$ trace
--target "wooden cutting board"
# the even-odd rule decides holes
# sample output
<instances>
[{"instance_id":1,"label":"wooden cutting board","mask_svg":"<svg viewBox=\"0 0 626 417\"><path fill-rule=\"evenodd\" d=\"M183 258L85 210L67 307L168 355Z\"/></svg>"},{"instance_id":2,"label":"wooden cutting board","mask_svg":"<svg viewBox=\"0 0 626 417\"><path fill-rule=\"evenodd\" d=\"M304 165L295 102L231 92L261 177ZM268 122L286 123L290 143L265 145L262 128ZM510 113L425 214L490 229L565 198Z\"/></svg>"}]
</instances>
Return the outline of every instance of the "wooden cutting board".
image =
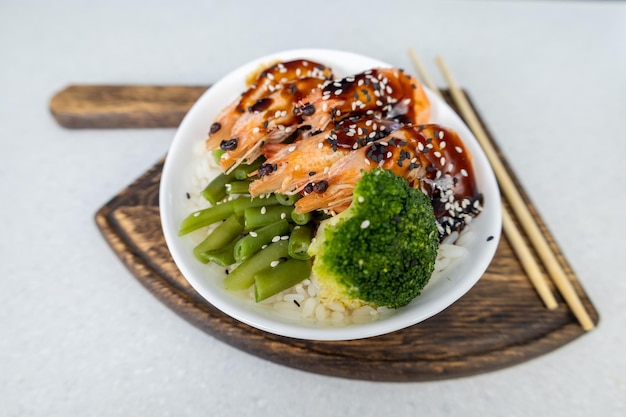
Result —
<instances>
[{"instance_id":1,"label":"wooden cutting board","mask_svg":"<svg viewBox=\"0 0 626 417\"><path fill-rule=\"evenodd\" d=\"M332 342L298 340L266 333L239 322L220 312L196 293L182 276L171 258L161 231L158 202L158 190L162 166L162 160L97 211L96 222L107 242L135 277L161 301L182 317L207 333L237 348L264 359L305 371L346 378L380 381L428 381L472 375L511 366L550 352L572 341L585 333L558 294L559 308L551 311L545 308L533 288L505 238L501 240L495 257L488 269L472 290L445 311L419 324L385 335L361 340ZM549 241L594 323L599 322L598 314L548 230L511 171L512 176ZM150 127L152 115L138 111L136 106L130 105L125 116L123 111L96 125L107 128L128 126L128 114L132 115L133 127ZM180 108L176 108L169 119L169 125L177 125L180 120ZM91 93L106 98L106 86L92 87ZM189 106L197 97L199 90L190 89L186 101ZM75 116L71 127L86 127L80 116ZM134 97L131 91L126 91L127 97ZM93 112L85 111L86 118ZM98 107L97 100L92 105Z\"/></svg>"}]
</instances>

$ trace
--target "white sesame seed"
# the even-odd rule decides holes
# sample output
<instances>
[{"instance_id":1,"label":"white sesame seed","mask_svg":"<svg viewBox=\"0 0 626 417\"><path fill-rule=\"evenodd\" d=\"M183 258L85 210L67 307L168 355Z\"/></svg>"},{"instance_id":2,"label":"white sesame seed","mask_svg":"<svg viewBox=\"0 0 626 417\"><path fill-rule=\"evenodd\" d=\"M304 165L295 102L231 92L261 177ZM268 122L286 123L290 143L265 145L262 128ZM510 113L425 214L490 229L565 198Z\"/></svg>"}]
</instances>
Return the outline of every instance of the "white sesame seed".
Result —
<instances>
[{"instance_id":1,"label":"white sesame seed","mask_svg":"<svg viewBox=\"0 0 626 417\"><path fill-rule=\"evenodd\" d=\"M323 148L323 142L319 142L321 143L318 143L317 147L320 149Z\"/></svg>"},{"instance_id":2,"label":"white sesame seed","mask_svg":"<svg viewBox=\"0 0 626 417\"><path fill-rule=\"evenodd\" d=\"M253 133L257 133L261 130L260 129L259 127L255 127L253 130Z\"/></svg>"},{"instance_id":3,"label":"white sesame seed","mask_svg":"<svg viewBox=\"0 0 626 417\"><path fill-rule=\"evenodd\" d=\"M334 91L335 96L336 95L340 95L343 91L342 89L338 89Z\"/></svg>"},{"instance_id":4,"label":"white sesame seed","mask_svg":"<svg viewBox=\"0 0 626 417\"><path fill-rule=\"evenodd\" d=\"M363 196L359 196L357 200L358 200L359 203L363 203L365 200Z\"/></svg>"},{"instance_id":5,"label":"white sesame seed","mask_svg":"<svg viewBox=\"0 0 626 417\"><path fill-rule=\"evenodd\" d=\"M278 242L279 240L280 242L281 237L277 235L278 236L274 236L271 241L274 243Z\"/></svg>"},{"instance_id":6,"label":"white sesame seed","mask_svg":"<svg viewBox=\"0 0 626 417\"><path fill-rule=\"evenodd\" d=\"M465 169L461 169L460 172L462 176L467 177L468 177L468 174L466 170Z\"/></svg>"},{"instance_id":7,"label":"white sesame seed","mask_svg":"<svg viewBox=\"0 0 626 417\"><path fill-rule=\"evenodd\" d=\"M370 162L368 158L364 158L364 162L368 165L370 165Z\"/></svg>"},{"instance_id":8,"label":"white sesame seed","mask_svg":"<svg viewBox=\"0 0 626 417\"><path fill-rule=\"evenodd\" d=\"M440 130L438 133L439 139L443 139L444 136L444 132Z\"/></svg>"},{"instance_id":9,"label":"white sesame seed","mask_svg":"<svg viewBox=\"0 0 626 417\"><path fill-rule=\"evenodd\" d=\"M369 227L370 225L370 221L368 220L364 220L361 224L361 226L360 224L361 229L365 229Z\"/></svg>"},{"instance_id":10,"label":"white sesame seed","mask_svg":"<svg viewBox=\"0 0 626 417\"><path fill-rule=\"evenodd\" d=\"M267 210L265 206L263 206L260 211L260 213L264 215L264 213L265 215Z\"/></svg>"},{"instance_id":11,"label":"white sesame seed","mask_svg":"<svg viewBox=\"0 0 626 417\"><path fill-rule=\"evenodd\" d=\"M391 158L392 154L393 155L391 151L388 151L386 155L387 158Z\"/></svg>"},{"instance_id":12,"label":"white sesame seed","mask_svg":"<svg viewBox=\"0 0 626 417\"><path fill-rule=\"evenodd\" d=\"M250 231L249 235L252 237L256 237L258 236L256 232L252 231Z\"/></svg>"},{"instance_id":13,"label":"white sesame seed","mask_svg":"<svg viewBox=\"0 0 626 417\"><path fill-rule=\"evenodd\" d=\"M283 235L285 236L281 236L280 239L281 240L287 240L289 239L289 235Z\"/></svg>"},{"instance_id":14,"label":"white sesame seed","mask_svg":"<svg viewBox=\"0 0 626 417\"><path fill-rule=\"evenodd\" d=\"M282 219L286 219L286 213L282 212L284 213L281 213L280 218Z\"/></svg>"},{"instance_id":15,"label":"white sesame seed","mask_svg":"<svg viewBox=\"0 0 626 417\"><path fill-rule=\"evenodd\" d=\"M463 151L461 147L457 146L455 146L455 151L456 149L457 153L462 153Z\"/></svg>"},{"instance_id":16,"label":"white sesame seed","mask_svg":"<svg viewBox=\"0 0 626 417\"><path fill-rule=\"evenodd\" d=\"M196 212L192 215L195 217L196 217L200 216L201 212L199 211Z\"/></svg>"},{"instance_id":17,"label":"white sesame seed","mask_svg":"<svg viewBox=\"0 0 626 417\"><path fill-rule=\"evenodd\" d=\"M296 150L296 146L294 145L293 145L289 147L288 150L290 152L292 152Z\"/></svg>"},{"instance_id":18,"label":"white sesame seed","mask_svg":"<svg viewBox=\"0 0 626 417\"><path fill-rule=\"evenodd\" d=\"M270 267L274 268L274 267L278 266L280 262L276 260L274 262L273 260L270 264Z\"/></svg>"}]
</instances>

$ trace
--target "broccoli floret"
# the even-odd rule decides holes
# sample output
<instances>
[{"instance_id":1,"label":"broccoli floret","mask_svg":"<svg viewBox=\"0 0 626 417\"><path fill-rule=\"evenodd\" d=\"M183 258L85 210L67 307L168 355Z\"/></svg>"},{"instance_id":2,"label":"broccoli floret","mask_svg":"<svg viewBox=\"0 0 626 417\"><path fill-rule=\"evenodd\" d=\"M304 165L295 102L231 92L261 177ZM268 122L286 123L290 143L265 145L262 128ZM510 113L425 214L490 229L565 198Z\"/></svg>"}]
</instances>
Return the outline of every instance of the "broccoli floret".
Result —
<instances>
[{"instance_id":1,"label":"broccoli floret","mask_svg":"<svg viewBox=\"0 0 626 417\"><path fill-rule=\"evenodd\" d=\"M349 208L341 213L322 222L308 252L314 257L313 272L318 282L321 298L327 301L338 301L350 307L366 304L394 308L405 306L418 295L429 280L433 271L439 243L439 237L432 205L429 199L420 190L411 188L404 179L387 170L379 168L365 173L354 189L353 200Z\"/></svg>"}]
</instances>

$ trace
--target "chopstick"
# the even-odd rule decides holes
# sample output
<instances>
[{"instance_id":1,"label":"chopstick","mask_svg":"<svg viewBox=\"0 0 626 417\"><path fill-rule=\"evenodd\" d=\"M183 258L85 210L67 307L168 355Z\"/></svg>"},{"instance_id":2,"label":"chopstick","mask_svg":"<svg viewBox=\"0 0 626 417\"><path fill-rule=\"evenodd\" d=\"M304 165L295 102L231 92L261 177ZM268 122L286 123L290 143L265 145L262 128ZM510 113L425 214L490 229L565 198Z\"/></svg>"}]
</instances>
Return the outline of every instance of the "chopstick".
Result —
<instances>
[{"instance_id":1,"label":"chopstick","mask_svg":"<svg viewBox=\"0 0 626 417\"><path fill-rule=\"evenodd\" d=\"M437 57L436 61L448 85L453 98L468 125L473 132L486 154L498 179L501 188L520 224L555 285L563 297L570 309L585 331L592 330L595 326L563 269L525 203L495 150L467 99L455 82L447 66L441 57Z\"/></svg>"},{"instance_id":2,"label":"chopstick","mask_svg":"<svg viewBox=\"0 0 626 417\"><path fill-rule=\"evenodd\" d=\"M557 308L558 304L548 285L546 280L538 264L527 245L521 233L515 224L507 207L503 203L502 207L503 227L506 236L527 275L542 301L548 309L552 310ZM443 99L443 96L432 80L429 76L419 58L413 50L409 48L409 55L420 77L427 86L437 95Z\"/></svg>"}]
</instances>

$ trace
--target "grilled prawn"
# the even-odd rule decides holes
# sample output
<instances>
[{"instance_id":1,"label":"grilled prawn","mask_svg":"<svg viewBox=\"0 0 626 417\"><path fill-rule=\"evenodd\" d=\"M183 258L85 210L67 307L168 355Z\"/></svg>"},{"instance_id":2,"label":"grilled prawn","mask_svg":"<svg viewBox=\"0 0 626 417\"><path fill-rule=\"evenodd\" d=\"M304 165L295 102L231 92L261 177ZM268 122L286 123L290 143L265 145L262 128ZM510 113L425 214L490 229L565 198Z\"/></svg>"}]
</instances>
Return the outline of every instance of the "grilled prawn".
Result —
<instances>
[{"instance_id":1,"label":"grilled prawn","mask_svg":"<svg viewBox=\"0 0 626 417\"><path fill-rule=\"evenodd\" d=\"M299 59L291 61L277 63L261 71L254 83L232 103L221 111L211 126L209 137L206 143L208 150L217 149L221 142L232 138L231 132L235 122L259 100L276 91L281 89L287 84L301 78L308 78L329 79L333 77L331 69L321 64L308 60Z\"/></svg>"},{"instance_id":2,"label":"grilled prawn","mask_svg":"<svg viewBox=\"0 0 626 417\"><path fill-rule=\"evenodd\" d=\"M348 153L371 142L381 139L402 126L398 121L379 119L373 116L358 116L348 118L334 124L321 133L306 137L292 144L282 144L268 145L265 151L270 151L271 156L266 152L267 161L259 170L260 179L253 182L250 186L250 192L253 197L262 194L273 192L288 194L299 192L309 183L309 178L319 172L323 172Z\"/></svg>"},{"instance_id":3,"label":"grilled prawn","mask_svg":"<svg viewBox=\"0 0 626 417\"><path fill-rule=\"evenodd\" d=\"M420 82L412 76L397 68L380 68L368 70L364 72L335 81L327 81L324 87L313 92L296 105L295 113L303 116L304 123L311 126L312 130L323 130L332 121L355 115L376 115L383 118L396 120L403 123L423 124L429 122L430 116L430 103Z\"/></svg>"},{"instance_id":4,"label":"grilled prawn","mask_svg":"<svg viewBox=\"0 0 626 417\"><path fill-rule=\"evenodd\" d=\"M404 126L383 139L373 142L343 157L333 164L328 171L311 176L305 190L305 196L296 203L296 212L307 212L318 209L340 212L349 206L352 200L352 192L363 171L369 171L377 166L387 169L404 178L413 186L421 188L431 199L442 237L463 228L469 216L479 212L482 197L477 190L472 170L472 161L461 140L454 131L435 124L417 126Z\"/></svg>"},{"instance_id":5,"label":"grilled prawn","mask_svg":"<svg viewBox=\"0 0 626 417\"><path fill-rule=\"evenodd\" d=\"M323 82L320 78L309 77L300 79L285 85L280 89L257 101L237 120L232 129L230 139L221 141L220 148L225 151L220 160L220 164L226 172L242 163L253 161L261 155L261 149L265 144L280 142L284 140L296 131L302 122L301 117L294 112L295 104L306 95L320 88Z\"/></svg>"}]
</instances>

